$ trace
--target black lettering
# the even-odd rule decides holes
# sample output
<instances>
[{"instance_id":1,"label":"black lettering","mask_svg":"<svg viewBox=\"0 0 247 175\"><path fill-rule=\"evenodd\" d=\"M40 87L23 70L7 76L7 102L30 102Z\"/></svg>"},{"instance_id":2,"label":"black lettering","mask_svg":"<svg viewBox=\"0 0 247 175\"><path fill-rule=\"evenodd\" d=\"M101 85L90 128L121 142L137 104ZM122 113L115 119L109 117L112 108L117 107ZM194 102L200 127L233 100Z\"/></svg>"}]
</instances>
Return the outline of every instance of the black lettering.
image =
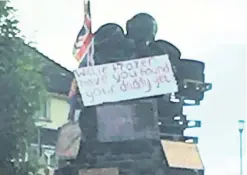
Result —
<instances>
[{"instance_id":1,"label":"black lettering","mask_svg":"<svg viewBox=\"0 0 247 175\"><path fill-rule=\"evenodd\" d=\"M141 77L140 78L139 80L142 85L142 86L146 86L147 83L145 79Z\"/></svg>"},{"instance_id":2,"label":"black lettering","mask_svg":"<svg viewBox=\"0 0 247 175\"><path fill-rule=\"evenodd\" d=\"M156 72L156 74L160 74L164 72L164 71L163 67L159 67L161 66L157 67Z\"/></svg>"},{"instance_id":3,"label":"black lettering","mask_svg":"<svg viewBox=\"0 0 247 175\"><path fill-rule=\"evenodd\" d=\"M102 84L106 84L107 82L107 77L108 76L105 75L101 76L101 82Z\"/></svg>"},{"instance_id":4,"label":"black lettering","mask_svg":"<svg viewBox=\"0 0 247 175\"><path fill-rule=\"evenodd\" d=\"M86 92L86 95L91 98L91 102L95 101L94 100L94 96L93 92Z\"/></svg>"},{"instance_id":5,"label":"black lettering","mask_svg":"<svg viewBox=\"0 0 247 175\"><path fill-rule=\"evenodd\" d=\"M156 76L156 79L154 81L156 84L156 88L159 88L160 86L160 76Z\"/></svg>"},{"instance_id":6,"label":"black lettering","mask_svg":"<svg viewBox=\"0 0 247 175\"><path fill-rule=\"evenodd\" d=\"M152 61L154 58L155 57L151 57L148 59L148 63L150 67L152 65Z\"/></svg>"},{"instance_id":7,"label":"black lettering","mask_svg":"<svg viewBox=\"0 0 247 175\"><path fill-rule=\"evenodd\" d=\"M157 86L155 87L159 88L160 86L160 84L165 83L169 83L170 81L166 75L158 75L154 81L155 82Z\"/></svg>"},{"instance_id":8,"label":"black lettering","mask_svg":"<svg viewBox=\"0 0 247 175\"><path fill-rule=\"evenodd\" d=\"M92 69L87 67L83 68L83 69L85 72L84 71L85 75L89 75L92 76L93 72L92 74Z\"/></svg>"},{"instance_id":9,"label":"black lettering","mask_svg":"<svg viewBox=\"0 0 247 175\"><path fill-rule=\"evenodd\" d=\"M148 87L148 89L144 92L150 92L152 88L152 86L148 78L146 79L145 79L141 77L140 76L139 82L140 80L140 85L141 83L142 87Z\"/></svg>"},{"instance_id":10,"label":"black lettering","mask_svg":"<svg viewBox=\"0 0 247 175\"><path fill-rule=\"evenodd\" d=\"M127 90L127 86L123 80L122 83L120 86L120 90L124 92L128 91Z\"/></svg>"},{"instance_id":11,"label":"black lettering","mask_svg":"<svg viewBox=\"0 0 247 175\"><path fill-rule=\"evenodd\" d=\"M120 90L124 92L128 91L129 90L137 89L146 88L147 86L147 90L144 91L146 92L150 92L152 90L152 86L150 81L149 80L149 79L140 78L138 79L134 79L134 80L130 82L122 81L122 84L120 86Z\"/></svg>"},{"instance_id":12,"label":"black lettering","mask_svg":"<svg viewBox=\"0 0 247 175\"><path fill-rule=\"evenodd\" d=\"M84 86L92 86L100 84L100 78L96 77L98 78L93 79L89 79L84 81L81 81L81 85Z\"/></svg>"},{"instance_id":13,"label":"black lettering","mask_svg":"<svg viewBox=\"0 0 247 175\"><path fill-rule=\"evenodd\" d=\"M105 66L103 67L102 68L101 73L105 74L107 69L107 67Z\"/></svg>"},{"instance_id":14,"label":"black lettering","mask_svg":"<svg viewBox=\"0 0 247 175\"><path fill-rule=\"evenodd\" d=\"M82 81L83 86L92 86L93 84L91 80L85 80L87 81Z\"/></svg>"},{"instance_id":15,"label":"black lettering","mask_svg":"<svg viewBox=\"0 0 247 175\"><path fill-rule=\"evenodd\" d=\"M137 72L135 71L133 71L129 73L129 76L133 78L133 77L137 77Z\"/></svg>"},{"instance_id":16,"label":"black lettering","mask_svg":"<svg viewBox=\"0 0 247 175\"><path fill-rule=\"evenodd\" d=\"M113 77L116 81L118 84L120 81L120 75L118 74L114 74L112 75Z\"/></svg>"},{"instance_id":17,"label":"black lettering","mask_svg":"<svg viewBox=\"0 0 247 175\"><path fill-rule=\"evenodd\" d=\"M168 64L166 63L164 68L163 69L164 72L169 73L170 72L170 68Z\"/></svg>"},{"instance_id":18,"label":"black lettering","mask_svg":"<svg viewBox=\"0 0 247 175\"><path fill-rule=\"evenodd\" d=\"M101 90L97 88L95 89L94 90L94 96L100 96L101 94Z\"/></svg>"},{"instance_id":19,"label":"black lettering","mask_svg":"<svg viewBox=\"0 0 247 175\"><path fill-rule=\"evenodd\" d=\"M98 76L95 81L95 85L99 85L100 81L100 78Z\"/></svg>"},{"instance_id":20,"label":"black lettering","mask_svg":"<svg viewBox=\"0 0 247 175\"><path fill-rule=\"evenodd\" d=\"M106 95L114 92L114 85L110 85L112 86L108 89L106 89L102 88L102 93L104 93Z\"/></svg>"},{"instance_id":21,"label":"black lettering","mask_svg":"<svg viewBox=\"0 0 247 175\"><path fill-rule=\"evenodd\" d=\"M110 93L112 93L112 89L105 90L107 89L102 88L102 92L105 96L106 95Z\"/></svg>"},{"instance_id":22,"label":"black lettering","mask_svg":"<svg viewBox=\"0 0 247 175\"><path fill-rule=\"evenodd\" d=\"M85 72L83 68L82 70L77 71L76 69L74 72L75 75L76 73L77 77L84 76L85 76Z\"/></svg>"},{"instance_id":23,"label":"black lettering","mask_svg":"<svg viewBox=\"0 0 247 175\"><path fill-rule=\"evenodd\" d=\"M133 82L133 88L136 89L140 89L141 87L140 82L139 82L135 79Z\"/></svg>"},{"instance_id":24,"label":"black lettering","mask_svg":"<svg viewBox=\"0 0 247 175\"><path fill-rule=\"evenodd\" d=\"M110 94L108 93L113 93L114 91L114 87L113 85L108 89L100 88L96 88L92 91L88 92L86 92L87 97L90 97L91 98L91 102L92 102L94 101L96 96L100 96L104 94L105 95Z\"/></svg>"},{"instance_id":25,"label":"black lettering","mask_svg":"<svg viewBox=\"0 0 247 175\"><path fill-rule=\"evenodd\" d=\"M92 67L93 68L89 67L88 69L90 70L92 76L95 75L97 76L98 75L98 71L97 71Z\"/></svg>"},{"instance_id":26,"label":"black lettering","mask_svg":"<svg viewBox=\"0 0 247 175\"><path fill-rule=\"evenodd\" d=\"M128 73L126 72L122 72L120 73L121 75L120 74L121 79L125 79L128 78Z\"/></svg>"},{"instance_id":27,"label":"black lettering","mask_svg":"<svg viewBox=\"0 0 247 175\"><path fill-rule=\"evenodd\" d=\"M114 64L113 65L113 70L115 71L119 70L120 67L120 70L122 70L123 64L121 63L116 63Z\"/></svg>"},{"instance_id":28,"label":"black lettering","mask_svg":"<svg viewBox=\"0 0 247 175\"><path fill-rule=\"evenodd\" d=\"M148 89L144 92L150 92L152 90L152 86L150 80L147 78Z\"/></svg>"},{"instance_id":29,"label":"black lettering","mask_svg":"<svg viewBox=\"0 0 247 175\"><path fill-rule=\"evenodd\" d=\"M128 62L130 63L127 63L126 67L128 70L132 70L133 69L133 65L132 62Z\"/></svg>"},{"instance_id":30,"label":"black lettering","mask_svg":"<svg viewBox=\"0 0 247 175\"><path fill-rule=\"evenodd\" d=\"M147 63L146 59L142 59L141 61L140 59L140 63L142 67L146 67L146 63Z\"/></svg>"},{"instance_id":31,"label":"black lettering","mask_svg":"<svg viewBox=\"0 0 247 175\"><path fill-rule=\"evenodd\" d=\"M140 67L139 66L139 60L136 60L134 61L135 67L136 68Z\"/></svg>"},{"instance_id":32,"label":"black lettering","mask_svg":"<svg viewBox=\"0 0 247 175\"><path fill-rule=\"evenodd\" d=\"M147 76L153 73L153 70L149 68L145 69L141 69L140 72L142 76Z\"/></svg>"},{"instance_id":33,"label":"black lettering","mask_svg":"<svg viewBox=\"0 0 247 175\"><path fill-rule=\"evenodd\" d=\"M80 73L76 70L73 72L76 76L76 77L80 77Z\"/></svg>"},{"instance_id":34,"label":"black lettering","mask_svg":"<svg viewBox=\"0 0 247 175\"><path fill-rule=\"evenodd\" d=\"M81 70L81 74L84 76L88 75L87 74L87 70L86 72L87 69L86 68L82 68Z\"/></svg>"},{"instance_id":35,"label":"black lettering","mask_svg":"<svg viewBox=\"0 0 247 175\"><path fill-rule=\"evenodd\" d=\"M166 75L165 75L163 76L165 80L167 83L171 82L171 79L170 81Z\"/></svg>"},{"instance_id":36,"label":"black lettering","mask_svg":"<svg viewBox=\"0 0 247 175\"><path fill-rule=\"evenodd\" d=\"M112 94L114 91L114 85L112 85L110 91Z\"/></svg>"}]
</instances>

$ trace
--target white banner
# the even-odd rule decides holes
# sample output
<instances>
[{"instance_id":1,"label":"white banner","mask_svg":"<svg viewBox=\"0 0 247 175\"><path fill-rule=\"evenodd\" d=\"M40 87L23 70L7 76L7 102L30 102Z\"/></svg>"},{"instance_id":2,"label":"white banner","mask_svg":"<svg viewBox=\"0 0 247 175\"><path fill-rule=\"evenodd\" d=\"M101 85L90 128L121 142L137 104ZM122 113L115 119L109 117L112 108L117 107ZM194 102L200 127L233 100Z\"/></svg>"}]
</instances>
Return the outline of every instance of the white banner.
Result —
<instances>
[{"instance_id":1,"label":"white banner","mask_svg":"<svg viewBox=\"0 0 247 175\"><path fill-rule=\"evenodd\" d=\"M178 91L177 83L173 73L170 61L167 54L158 56L144 58L107 64L100 65L80 68L74 71L77 82L82 99L85 106L90 106L100 104L107 102L114 102L133 99L166 94L176 92Z\"/></svg>"}]
</instances>

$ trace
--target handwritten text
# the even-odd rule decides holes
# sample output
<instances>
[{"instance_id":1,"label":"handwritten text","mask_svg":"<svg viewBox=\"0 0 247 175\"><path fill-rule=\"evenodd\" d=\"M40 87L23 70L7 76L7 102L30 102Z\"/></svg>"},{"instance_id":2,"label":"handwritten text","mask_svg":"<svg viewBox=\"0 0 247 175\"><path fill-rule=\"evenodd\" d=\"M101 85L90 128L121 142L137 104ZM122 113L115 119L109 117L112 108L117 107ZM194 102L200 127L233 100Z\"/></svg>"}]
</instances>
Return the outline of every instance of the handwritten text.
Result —
<instances>
[{"instance_id":1,"label":"handwritten text","mask_svg":"<svg viewBox=\"0 0 247 175\"><path fill-rule=\"evenodd\" d=\"M168 55L160 55L162 56L157 56L145 58L102 65L90 67L86 67L78 69L74 72L85 107L86 106L94 105L106 102L114 102L119 101L139 98L175 92L177 91L177 85L171 66Z\"/></svg>"}]
</instances>

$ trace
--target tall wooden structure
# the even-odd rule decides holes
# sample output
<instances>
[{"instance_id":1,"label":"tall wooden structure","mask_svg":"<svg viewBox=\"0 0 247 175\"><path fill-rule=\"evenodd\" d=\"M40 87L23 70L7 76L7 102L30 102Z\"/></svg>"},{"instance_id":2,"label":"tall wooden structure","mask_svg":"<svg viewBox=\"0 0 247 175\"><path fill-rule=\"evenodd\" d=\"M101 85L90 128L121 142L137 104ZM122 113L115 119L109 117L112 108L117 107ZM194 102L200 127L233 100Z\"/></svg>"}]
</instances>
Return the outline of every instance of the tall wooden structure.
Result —
<instances>
[{"instance_id":1,"label":"tall wooden structure","mask_svg":"<svg viewBox=\"0 0 247 175\"><path fill-rule=\"evenodd\" d=\"M96 52L95 59L96 64L102 64L120 61L123 61L127 58L132 59L157 55L168 54L173 67L178 84L179 90L176 94L170 94L139 99L110 103L105 103L100 105L89 107L78 106L82 111L79 118L79 125L84 137L81 141L79 152L73 160L67 160L67 165L63 164L57 172L63 175L96 175L96 174L129 175L203 175L204 172L202 163L196 145L198 138L184 136L184 130L189 127L200 127L200 121L193 121L194 125L189 125L190 122L183 113L183 106L188 105L199 105L204 96L204 92L211 89L211 84L205 83L204 68L204 63L195 60L187 59L182 59L180 51L175 46L168 42L163 40L154 40L157 29L157 25L153 18L147 14L138 14L127 22L127 34L124 34L120 26L116 24L107 24L101 27L95 34L95 48ZM137 30L142 27L144 31ZM188 100L194 102L189 104Z\"/></svg>"}]
</instances>

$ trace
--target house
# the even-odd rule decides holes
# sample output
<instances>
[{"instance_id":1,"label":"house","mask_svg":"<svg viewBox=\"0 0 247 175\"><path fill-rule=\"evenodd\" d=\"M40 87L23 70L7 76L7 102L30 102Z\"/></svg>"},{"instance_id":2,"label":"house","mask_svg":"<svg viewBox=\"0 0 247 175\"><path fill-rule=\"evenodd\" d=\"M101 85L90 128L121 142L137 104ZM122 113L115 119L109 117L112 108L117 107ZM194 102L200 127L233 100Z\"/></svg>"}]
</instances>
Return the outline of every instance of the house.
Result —
<instances>
[{"instance_id":1,"label":"house","mask_svg":"<svg viewBox=\"0 0 247 175\"><path fill-rule=\"evenodd\" d=\"M67 96L73 76L71 72L57 63L53 61L46 56L41 53L36 49L29 46L31 52L38 56L44 66L41 72L45 79L45 84L47 91L47 95L45 99L40 101L41 109L42 110L38 111L35 117L35 123L37 127L37 138L34 139L29 152L29 157L36 156L41 157L41 163L50 167L56 167L57 163L57 159L55 155L55 150L58 132L58 128L68 121L68 117L69 109L69 105L67 101Z\"/></svg>"}]
</instances>

